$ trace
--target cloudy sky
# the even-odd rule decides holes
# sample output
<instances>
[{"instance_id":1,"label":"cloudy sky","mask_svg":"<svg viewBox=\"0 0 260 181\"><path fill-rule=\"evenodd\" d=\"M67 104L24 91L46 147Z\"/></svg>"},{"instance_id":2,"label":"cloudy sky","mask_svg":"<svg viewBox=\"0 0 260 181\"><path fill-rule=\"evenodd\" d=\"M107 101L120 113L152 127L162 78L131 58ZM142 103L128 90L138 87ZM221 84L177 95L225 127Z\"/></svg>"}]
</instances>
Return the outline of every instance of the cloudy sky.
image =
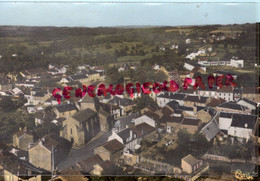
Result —
<instances>
[{"instance_id":1,"label":"cloudy sky","mask_svg":"<svg viewBox=\"0 0 260 181\"><path fill-rule=\"evenodd\" d=\"M247 2L239 0L235 3L229 3L225 0L220 3L216 1L212 3L207 3L202 0L198 3L194 0L190 0L185 3L178 3L173 0L165 0L164 3L158 3L154 0L149 0L150 4L147 0L141 2L139 1L124 3L120 3L116 0L112 1L118 3L112 3L106 0L100 1L97 3L92 0L89 0L88 3L60 0L45 2L47 1L23 1L19 0L15 1L6 1L0 0L0 25L13 25L36 26L82 26L86 27L109 26L123 26L146 25L165 25L169 26L184 25L226 24L233 24L252 23L259 22L259 3L256 1Z\"/></svg>"}]
</instances>

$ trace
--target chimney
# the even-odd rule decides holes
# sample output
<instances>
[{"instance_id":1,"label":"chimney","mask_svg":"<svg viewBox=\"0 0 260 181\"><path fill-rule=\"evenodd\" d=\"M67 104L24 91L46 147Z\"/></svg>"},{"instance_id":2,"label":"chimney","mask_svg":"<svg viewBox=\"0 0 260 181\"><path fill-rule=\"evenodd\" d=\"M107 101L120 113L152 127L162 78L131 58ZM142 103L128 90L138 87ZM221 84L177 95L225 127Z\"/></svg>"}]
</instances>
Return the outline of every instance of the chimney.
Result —
<instances>
[{"instance_id":1,"label":"chimney","mask_svg":"<svg viewBox=\"0 0 260 181\"><path fill-rule=\"evenodd\" d=\"M198 113L197 112L197 107L195 106L194 105L193 110L194 114Z\"/></svg>"},{"instance_id":2,"label":"chimney","mask_svg":"<svg viewBox=\"0 0 260 181\"><path fill-rule=\"evenodd\" d=\"M130 140L134 139L133 138L133 132L134 131L130 130Z\"/></svg>"},{"instance_id":3,"label":"chimney","mask_svg":"<svg viewBox=\"0 0 260 181\"><path fill-rule=\"evenodd\" d=\"M245 128L249 127L248 126L247 122L245 125Z\"/></svg>"},{"instance_id":4,"label":"chimney","mask_svg":"<svg viewBox=\"0 0 260 181\"><path fill-rule=\"evenodd\" d=\"M23 129L20 127L19 130L20 131Z\"/></svg>"}]
</instances>

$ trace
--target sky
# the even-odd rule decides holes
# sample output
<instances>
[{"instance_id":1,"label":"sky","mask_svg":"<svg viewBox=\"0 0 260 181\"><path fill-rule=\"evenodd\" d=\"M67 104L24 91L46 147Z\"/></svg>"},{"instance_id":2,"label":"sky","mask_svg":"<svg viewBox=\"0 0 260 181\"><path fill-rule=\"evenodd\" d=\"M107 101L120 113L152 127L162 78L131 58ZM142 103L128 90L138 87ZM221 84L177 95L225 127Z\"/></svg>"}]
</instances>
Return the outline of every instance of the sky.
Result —
<instances>
[{"instance_id":1,"label":"sky","mask_svg":"<svg viewBox=\"0 0 260 181\"><path fill-rule=\"evenodd\" d=\"M64 0L48 1L23 1L19 0L15 1L6 1L0 0L0 25L11 25L34 26L56 26L60 27L65 26L73 27L126 26L144 26L148 25L153 26L168 26L191 25L222 24L239 24L260 22L260 13L259 2L255 0L249 2L238 0L234 3L223 0L221 4L219 1L214 0L209 3L202 0L198 1L192 0L185 1L185 3L179 3L173 0L166 0L162 3L158 3L159 1L152 0L134 1L126 1L123 3L117 0L111 1L105 0L97 2L93 0L90 0L86 2L78 1L68 1Z\"/></svg>"}]
</instances>

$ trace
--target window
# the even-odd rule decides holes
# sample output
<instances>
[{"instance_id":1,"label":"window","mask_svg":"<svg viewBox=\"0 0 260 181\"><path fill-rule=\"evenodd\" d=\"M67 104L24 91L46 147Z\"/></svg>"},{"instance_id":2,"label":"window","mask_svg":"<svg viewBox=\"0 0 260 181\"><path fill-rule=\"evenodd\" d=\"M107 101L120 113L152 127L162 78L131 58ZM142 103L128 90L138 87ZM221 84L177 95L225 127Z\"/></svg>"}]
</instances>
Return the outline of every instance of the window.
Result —
<instances>
[{"instance_id":1,"label":"window","mask_svg":"<svg viewBox=\"0 0 260 181\"><path fill-rule=\"evenodd\" d=\"M72 133L72 128L71 130L71 135Z\"/></svg>"}]
</instances>

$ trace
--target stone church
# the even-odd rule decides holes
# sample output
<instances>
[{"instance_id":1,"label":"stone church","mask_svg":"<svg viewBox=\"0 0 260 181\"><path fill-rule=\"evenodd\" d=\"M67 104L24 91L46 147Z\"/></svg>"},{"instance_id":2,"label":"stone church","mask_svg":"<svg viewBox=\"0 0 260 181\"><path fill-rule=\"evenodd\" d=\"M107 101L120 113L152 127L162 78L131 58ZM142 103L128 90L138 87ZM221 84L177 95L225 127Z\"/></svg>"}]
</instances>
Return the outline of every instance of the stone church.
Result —
<instances>
[{"instance_id":1,"label":"stone church","mask_svg":"<svg viewBox=\"0 0 260 181\"><path fill-rule=\"evenodd\" d=\"M97 97L93 97L93 98L86 95L83 99L76 104L76 105L79 110L79 111L62 122L62 127L60 132L60 136L72 142L74 148L80 148L84 146L90 139L97 135L100 131L105 132L109 131L111 130L114 123L115 122L112 115L110 114L109 110L106 110L105 107L102 107Z\"/></svg>"}]
</instances>

